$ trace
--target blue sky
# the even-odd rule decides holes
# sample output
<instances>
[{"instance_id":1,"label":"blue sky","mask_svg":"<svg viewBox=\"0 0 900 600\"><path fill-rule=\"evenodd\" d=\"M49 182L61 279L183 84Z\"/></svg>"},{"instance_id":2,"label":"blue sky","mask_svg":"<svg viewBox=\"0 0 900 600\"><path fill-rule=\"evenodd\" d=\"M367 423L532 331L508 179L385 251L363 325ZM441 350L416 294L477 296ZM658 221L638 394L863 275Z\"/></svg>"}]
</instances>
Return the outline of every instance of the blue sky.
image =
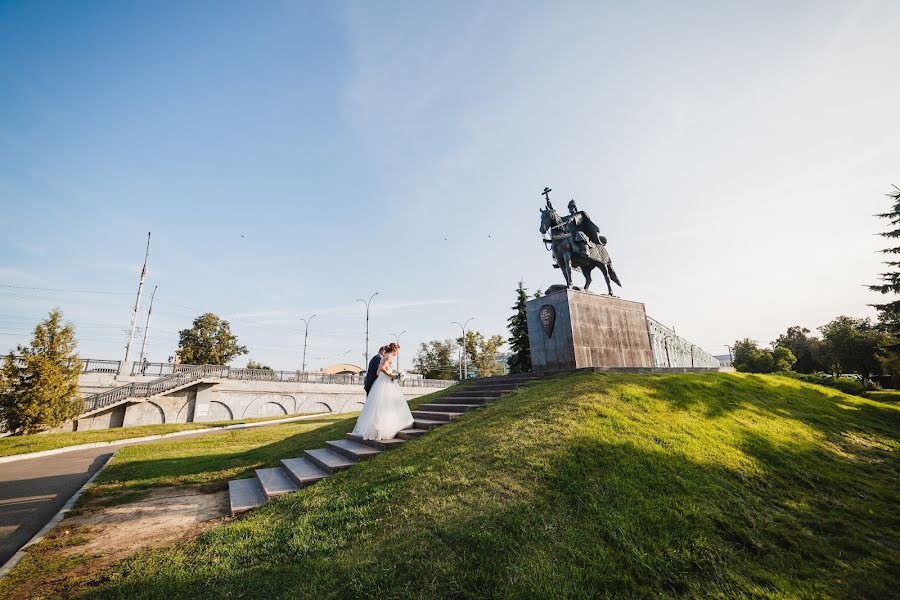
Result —
<instances>
[{"instance_id":1,"label":"blue sky","mask_svg":"<svg viewBox=\"0 0 900 600\"><path fill-rule=\"evenodd\" d=\"M454 336L452 322L474 316L473 326L487 333L504 333L516 281L543 288L559 280L537 232L541 190L548 184L560 209L573 196L601 227L628 298L646 302L648 313L716 354L738 336L768 341L792 323L816 327L839 314L870 315L873 297L864 287L879 272L880 223L870 215L887 207L883 194L900 182L900 57L896 43L900 6L897 2L612 3L490 2L316 2L0 2L0 339L4 351L27 340L34 323L57 304L78 328L82 356L121 358L147 230L153 232L147 294L159 284L148 346L150 360L165 360L194 316L210 310L229 319L252 357L284 370L299 367L303 316L318 313L310 329L309 365L362 360L364 309L355 299L380 291L372 306L372 345L402 331L407 358L421 340Z\"/></svg>"}]
</instances>

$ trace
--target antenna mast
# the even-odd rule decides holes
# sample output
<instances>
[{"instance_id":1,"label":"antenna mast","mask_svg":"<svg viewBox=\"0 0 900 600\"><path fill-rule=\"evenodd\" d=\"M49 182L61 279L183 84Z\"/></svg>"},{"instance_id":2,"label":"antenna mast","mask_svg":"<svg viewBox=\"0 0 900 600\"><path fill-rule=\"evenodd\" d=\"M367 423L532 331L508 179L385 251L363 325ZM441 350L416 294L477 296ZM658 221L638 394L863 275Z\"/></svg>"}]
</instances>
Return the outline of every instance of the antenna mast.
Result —
<instances>
[{"instance_id":1,"label":"antenna mast","mask_svg":"<svg viewBox=\"0 0 900 600\"><path fill-rule=\"evenodd\" d=\"M132 345L135 332L140 304L147 268L150 240L150 232L148 232L148 236L143 267L140 278L136 301L132 314L129 334L126 347L125 357L119 371L119 375L130 375L131 366L130 361Z\"/></svg>"},{"instance_id":2,"label":"antenna mast","mask_svg":"<svg viewBox=\"0 0 900 600\"><path fill-rule=\"evenodd\" d=\"M158 286L156 284L152 293L144 328L143 335L142 344L138 362L143 364L145 347L147 339L149 328L150 319L152 312L152 308L156 290L157 290Z\"/></svg>"}]
</instances>

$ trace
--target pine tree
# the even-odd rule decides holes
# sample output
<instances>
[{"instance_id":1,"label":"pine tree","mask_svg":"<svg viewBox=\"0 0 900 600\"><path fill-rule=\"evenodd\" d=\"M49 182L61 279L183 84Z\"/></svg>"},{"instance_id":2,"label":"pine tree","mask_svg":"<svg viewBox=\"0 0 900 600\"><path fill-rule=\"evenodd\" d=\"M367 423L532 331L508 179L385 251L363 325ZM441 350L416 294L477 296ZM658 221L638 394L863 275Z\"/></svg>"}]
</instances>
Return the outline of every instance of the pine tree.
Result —
<instances>
[{"instance_id":1,"label":"pine tree","mask_svg":"<svg viewBox=\"0 0 900 600\"><path fill-rule=\"evenodd\" d=\"M878 311L879 321L882 329L895 335L900 335L900 299L885 303L871 305ZM900 261L885 261L885 264L893 270L885 273L881 273L879 277L883 283L869 286L870 290L879 292L883 294L900 294ZM875 215L889 221L890 229L879 234L883 237L894 239L900 238L900 188L893 186L896 191L886 195L893 200L893 206L890 212ZM881 250L886 254L896 255L900 254L900 246Z\"/></svg>"},{"instance_id":2,"label":"pine tree","mask_svg":"<svg viewBox=\"0 0 900 600\"><path fill-rule=\"evenodd\" d=\"M78 393L78 377L83 363L77 358L74 326L70 324L61 324L62 314L58 308L49 313L49 318L37 325L30 346L17 346L18 357L12 352L5 357L0 378L0 419L8 431L16 434L33 433L58 426L80 414L85 407Z\"/></svg>"},{"instance_id":3,"label":"pine tree","mask_svg":"<svg viewBox=\"0 0 900 600\"><path fill-rule=\"evenodd\" d=\"M512 309L514 313L508 320L510 335L509 340L511 355L508 361L509 370L511 374L531 372L531 362L526 309L526 302L529 297L523 281L520 281L516 290L517 296L516 301Z\"/></svg>"}]
</instances>

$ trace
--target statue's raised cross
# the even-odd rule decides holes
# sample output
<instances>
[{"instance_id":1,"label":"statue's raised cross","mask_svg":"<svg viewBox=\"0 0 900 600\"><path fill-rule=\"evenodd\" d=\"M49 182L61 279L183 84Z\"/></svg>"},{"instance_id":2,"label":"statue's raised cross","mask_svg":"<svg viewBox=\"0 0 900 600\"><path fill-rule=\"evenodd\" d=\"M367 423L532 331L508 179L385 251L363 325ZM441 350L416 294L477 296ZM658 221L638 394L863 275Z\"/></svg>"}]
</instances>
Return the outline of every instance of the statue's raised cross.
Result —
<instances>
[{"instance_id":1,"label":"statue's raised cross","mask_svg":"<svg viewBox=\"0 0 900 600\"><path fill-rule=\"evenodd\" d=\"M547 202L549 203L549 192L552 191L551 188L547 187L545 187L542 193L545 197Z\"/></svg>"}]
</instances>

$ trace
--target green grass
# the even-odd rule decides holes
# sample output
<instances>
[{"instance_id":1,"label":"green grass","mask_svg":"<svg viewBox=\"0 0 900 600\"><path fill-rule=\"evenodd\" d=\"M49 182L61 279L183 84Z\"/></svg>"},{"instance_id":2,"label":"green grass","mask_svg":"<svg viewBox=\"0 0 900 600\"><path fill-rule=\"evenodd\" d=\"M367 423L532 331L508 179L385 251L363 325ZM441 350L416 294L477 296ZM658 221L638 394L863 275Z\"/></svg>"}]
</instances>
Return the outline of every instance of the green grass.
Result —
<instances>
[{"instance_id":1,"label":"green grass","mask_svg":"<svg viewBox=\"0 0 900 600\"><path fill-rule=\"evenodd\" d=\"M118 441L123 439L171 433L190 430L272 420L296 415L278 417L267 417L211 422L181 423L124 427L119 428L61 433L53 433L18 436L9 436L0 438L0 457L55 449L82 444Z\"/></svg>"},{"instance_id":2,"label":"green grass","mask_svg":"<svg viewBox=\"0 0 900 600\"><path fill-rule=\"evenodd\" d=\"M202 485L205 491L217 491L227 489L227 480L244 477L252 477L256 468L277 466L280 459L301 456L305 450L324 446L326 441L343 438L344 434L352 430L358 413L347 413L258 428L212 433L188 439L177 439L125 447L121 449L80 499L79 507L101 498L105 498L101 505L118 504L144 497L133 492L164 486ZM449 392L443 390L410 401L411 408L435 399ZM114 500L104 497L125 496Z\"/></svg>"},{"instance_id":3,"label":"green grass","mask_svg":"<svg viewBox=\"0 0 900 600\"><path fill-rule=\"evenodd\" d=\"M731 374L675 375L578 374L535 384L399 448L269 504L194 540L139 554L88 577L56 596L92 598L342 598L757 597L761 598L896 597L900 584L900 465L900 407L781 377ZM26 584L15 571L0 586L0 594Z\"/></svg>"}]
</instances>

